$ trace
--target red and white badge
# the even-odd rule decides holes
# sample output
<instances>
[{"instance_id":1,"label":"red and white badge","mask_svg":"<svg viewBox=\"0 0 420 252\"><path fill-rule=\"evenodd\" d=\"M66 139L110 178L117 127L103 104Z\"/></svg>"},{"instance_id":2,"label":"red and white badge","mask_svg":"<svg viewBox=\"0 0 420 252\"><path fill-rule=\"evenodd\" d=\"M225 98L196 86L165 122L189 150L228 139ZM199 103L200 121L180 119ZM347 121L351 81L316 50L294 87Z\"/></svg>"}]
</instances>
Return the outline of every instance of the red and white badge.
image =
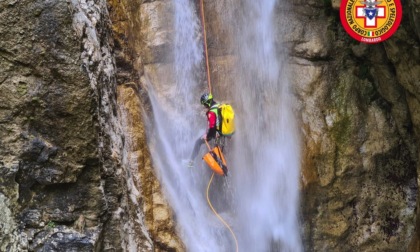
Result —
<instances>
[{"instance_id":1,"label":"red and white badge","mask_svg":"<svg viewBox=\"0 0 420 252\"><path fill-rule=\"evenodd\" d=\"M343 27L350 36L359 41L365 43L377 43L382 42L391 37L398 28L402 17L402 8L400 0L342 0L340 7L340 17Z\"/></svg>"}]
</instances>

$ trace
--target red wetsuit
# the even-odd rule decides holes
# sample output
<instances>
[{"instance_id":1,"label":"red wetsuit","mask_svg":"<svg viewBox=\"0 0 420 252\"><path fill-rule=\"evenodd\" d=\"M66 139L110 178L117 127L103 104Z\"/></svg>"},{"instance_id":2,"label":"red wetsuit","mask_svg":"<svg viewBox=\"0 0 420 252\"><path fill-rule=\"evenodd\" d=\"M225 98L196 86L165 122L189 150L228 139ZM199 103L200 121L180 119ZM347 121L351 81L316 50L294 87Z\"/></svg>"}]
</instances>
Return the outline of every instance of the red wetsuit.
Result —
<instances>
[{"instance_id":1,"label":"red wetsuit","mask_svg":"<svg viewBox=\"0 0 420 252\"><path fill-rule=\"evenodd\" d=\"M209 140L215 137L216 136L217 126L217 117L216 113L210 110L205 114L207 115L208 123L208 127L206 135L206 139Z\"/></svg>"},{"instance_id":2,"label":"red wetsuit","mask_svg":"<svg viewBox=\"0 0 420 252\"><path fill-rule=\"evenodd\" d=\"M201 145L204 143L204 139L208 141L216 137L217 127L218 121L217 108L217 104L213 102L213 106L207 111L206 115L208 122L208 126L206 134L198 139L195 144L193 150L190 160L194 160L198 153Z\"/></svg>"}]
</instances>

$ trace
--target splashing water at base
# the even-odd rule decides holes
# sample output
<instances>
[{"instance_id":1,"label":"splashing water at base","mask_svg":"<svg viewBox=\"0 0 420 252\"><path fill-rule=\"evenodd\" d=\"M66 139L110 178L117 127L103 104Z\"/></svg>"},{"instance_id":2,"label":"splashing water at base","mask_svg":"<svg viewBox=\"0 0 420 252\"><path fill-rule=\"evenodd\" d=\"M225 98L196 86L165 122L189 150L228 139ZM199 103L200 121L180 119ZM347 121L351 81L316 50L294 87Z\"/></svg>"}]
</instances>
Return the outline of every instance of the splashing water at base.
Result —
<instances>
[{"instance_id":1,"label":"splashing water at base","mask_svg":"<svg viewBox=\"0 0 420 252\"><path fill-rule=\"evenodd\" d=\"M298 215L299 187L298 182L300 158L299 153L299 140L293 115L291 110L289 88L282 57L275 45L276 33L273 24L273 18L276 5L276 0L263 0L259 1L245 0L241 1L241 6L235 6L235 0L227 0L222 14L228 22L224 24L237 31L234 38L238 47L237 51L238 63L235 69L234 83L229 83L234 95L231 99L237 112L237 130L229 147L228 160L230 168L230 177L226 179L219 177L212 186L211 198L215 206L232 226L238 238L240 251L302 251L299 229ZM206 87L197 73L203 72L203 57L202 42L199 37L201 27L193 3L187 0L174 0L174 45L174 85L170 87L170 95L165 96L155 93L150 85L150 94L154 117L154 131L149 133L150 144L153 160L167 197L175 213L181 236L188 251L234 251L234 244L228 232L212 213L206 201L205 192L211 173L198 156L194 169L188 168L183 160L188 159L195 141L206 128L205 118L200 114L199 95Z\"/></svg>"}]
</instances>

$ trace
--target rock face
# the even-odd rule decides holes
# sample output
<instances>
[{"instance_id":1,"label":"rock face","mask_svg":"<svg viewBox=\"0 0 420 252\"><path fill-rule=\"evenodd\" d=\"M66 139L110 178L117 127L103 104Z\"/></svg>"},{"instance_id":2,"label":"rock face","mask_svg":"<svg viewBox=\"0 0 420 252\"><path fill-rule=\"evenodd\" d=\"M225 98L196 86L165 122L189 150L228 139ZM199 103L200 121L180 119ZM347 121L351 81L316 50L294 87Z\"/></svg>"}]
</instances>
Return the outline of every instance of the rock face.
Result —
<instances>
[{"instance_id":1,"label":"rock face","mask_svg":"<svg viewBox=\"0 0 420 252\"><path fill-rule=\"evenodd\" d=\"M419 37L415 35L415 23L409 21L409 15L419 16L408 4L403 7L406 11L402 23L396 34L384 43L373 45L360 44L350 38L344 31L339 21L338 4L333 1L331 5L320 2L310 4L296 3L291 7L295 15L287 17L294 31L287 41L291 51L291 71L303 127L304 145L304 159L302 174L303 195L302 202L302 212L304 228L304 245L307 251L348 251L356 249L362 251L407 251L412 238L416 244L415 226L416 204L418 192L418 129L417 114L419 74ZM310 22L310 29L305 29L303 25ZM413 245L412 251L418 251L418 245ZM284 19L278 19L281 24Z\"/></svg>"},{"instance_id":2,"label":"rock face","mask_svg":"<svg viewBox=\"0 0 420 252\"><path fill-rule=\"evenodd\" d=\"M172 211L162 194L160 184L151 165L151 159L146 140L145 126L142 115L150 113L150 108L144 75L149 65L159 64L167 61L169 36L169 21L163 17L171 16L169 1L160 1L139 3L135 1L126 0L124 1L108 1L113 34L115 41L115 53L117 70L118 100L123 114L120 118L123 122L124 130L128 136L126 140L127 158L132 161L133 175L138 183L138 188L142 202L141 211L144 215L144 227L148 232L153 243L153 251L184 251L183 245L175 231L175 225L172 215Z\"/></svg>"},{"instance_id":3,"label":"rock face","mask_svg":"<svg viewBox=\"0 0 420 252\"><path fill-rule=\"evenodd\" d=\"M0 205L1 212L0 251L167 251L182 247L173 232L171 222L171 213L159 191L159 186L152 172L145 142L144 129L141 121L138 83L129 84L138 80L135 67L126 65L119 38L113 43L107 3L103 1L11 1L0 2L1 25L0 60ZM117 95L117 84L121 84ZM124 44L124 50L130 46ZM135 55L127 53L133 59ZM134 37L129 41L137 41ZM135 114L127 117L130 112Z\"/></svg>"},{"instance_id":4,"label":"rock face","mask_svg":"<svg viewBox=\"0 0 420 252\"><path fill-rule=\"evenodd\" d=\"M95 244L91 241L99 237L103 223L100 219L105 213L107 205L101 186L101 164L103 157L98 154L99 130L97 126L99 114L91 113L99 108L93 91L89 85L89 78L80 60L80 42L72 27L72 16L68 9L68 4L62 1L3 1L0 5L2 22L0 26L2 37L0 44L1 63L1 103L0 116L1 196L7 225L1 225L1 251L48 250L50 240L59 234L61 242L55 245L56 249L63 248L68 244L83 251L93 250ZM80 233L66 228L73 225L82 215L85 221L82 227L85 231Z\"/></svg>"}]
</instances>

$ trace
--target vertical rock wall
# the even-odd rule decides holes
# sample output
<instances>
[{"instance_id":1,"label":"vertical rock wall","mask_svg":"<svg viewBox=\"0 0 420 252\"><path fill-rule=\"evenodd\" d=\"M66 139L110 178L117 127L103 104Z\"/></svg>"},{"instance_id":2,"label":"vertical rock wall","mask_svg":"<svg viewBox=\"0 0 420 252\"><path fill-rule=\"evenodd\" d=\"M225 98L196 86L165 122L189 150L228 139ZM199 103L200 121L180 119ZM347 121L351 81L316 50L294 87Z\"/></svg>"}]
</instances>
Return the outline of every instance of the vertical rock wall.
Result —
<instances>
[{"instance_id":1,"label":"vertical rock wall","mask_svg":"<svg viewBox=\"0 0 420 252\"><path fill-rule=\"evenodd\" d=\"M291 49L291 70L301 118L305 146L302 175L303 194L302 203L302 214L304 229L304 244L307 251L348 251L356 249L360 251L406 251L414 234L418 188L418 124L416 120L416 94L420 78L418 68L420 58L418 53L419 39L414 32L415 25L410 20L410 15L419 15L405 3L403 21L396 34L383 44L367 45L356 42L347 35L341 25L338 12L339 2L294 1L290 6L290 14L279 15L279 25L287 29L286 43Z\"/></svg>"},{"instance_id":2,"label":"vertical rock wall","mask_svg":"<svg viewBox=\"0 0 420 252\"><path fill-rule=\"evenodd\" d=\"M166 240L160 241L158 234L152 242L145 223L143 197L140 191L139 168L146 166L147 160L142 153L147 153L144 143L144 131L139 132L136 139L132 140L134 134L127 129L126 110L122 107L124 103L117 104L117 81L124 77L124 71L118 76L114 56L114 45L111 35L109 15L105 1L10 1L0 3L1 24L0 59L0 208L2 212L0 230L0 251L159 251L174 245L165 244ZM170 241L175 239L165 233L165 237ZM133 157L133 150L139 153Z\"/></svg>"},{"instance_id":3,"label":"vertical rock wall","mask_svg":"<svg viewBox=\"0 0 420 252\"><path fill-rule=\"evenodd\" d=\"M166 61L166 57L170 54L170 49L169 39L161 40L162 34L168 34L171 28L168 18L172 15L169 1L142 2L130 0L119 1L109 0L108 3L112 25L113 36L115 40L114 52L116 58L118 93L118 101L123 113L124 130L129 138L125 140L129 146L127 156L137 170L136 179L141 197L142 204L138 210L144 214L145 228L149 233L154 245L153 251L184 251L183 245L175 231L175 225L170 207L162 193L160 183L155 175L147 145L144 119L142 115L150 114L150 108L144 75L152 62L159 64ZM160 26L164 22L167 26Z\"/></svg>"},{"instance_id":4,"label":"vertical rock wall","mask_svg":"<svg viewBox=\"0 0 420 252\"><path fill-rule=\"evenodd\" d=\"M85 251L93 250L102 229L102 219L107 209L107 203L101 185L101 164L102 158L98 152L99 135L98 118L98 101L89 83L89 78L80 60L80 42L72 27L72 16L65 1L1 1L0 6L1 23L0 62L1 66L0 97L0 138L1 206L6 213L3 217L5 225L0 226L0 251L51 250L67 247Z\"/></svg>"},{"instance_id":5,"label":"vertical rock wall","mask_svg":"<svg viewBox=\"0 0 420 252\"><path fill-rule=\"evenodd\" d=\"M108 205L107 218L104 222L104 232L98 243L98 250L153 251L153 243L144 224L144 215L141 210L143 197L139 191L140 183L138 176L138 162L132 160L131 154L132 142L132 136L124 126L125 118L125 111L117 103L117 70L115 66L113 51L114 45L111 35L110 22L106 1L97 2L91 1L72 1L70 6L73 14L73 26L82 42L83 49L81 57L82 61L87 68L87 72L92 87L96 92L99 105L99 122L100 128L103 132L99 136L99 150L103 157L101 167L103 173L101 182Z\"/></svg>"}]
</instances>

